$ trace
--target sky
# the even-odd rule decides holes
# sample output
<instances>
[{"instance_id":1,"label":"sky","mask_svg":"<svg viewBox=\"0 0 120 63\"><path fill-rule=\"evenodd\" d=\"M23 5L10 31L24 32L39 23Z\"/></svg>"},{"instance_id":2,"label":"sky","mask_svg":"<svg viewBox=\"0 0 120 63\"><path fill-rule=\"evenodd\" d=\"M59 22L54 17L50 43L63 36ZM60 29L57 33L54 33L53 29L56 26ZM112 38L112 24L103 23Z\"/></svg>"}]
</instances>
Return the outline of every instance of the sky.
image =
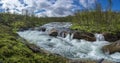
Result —
<instances>
[{"instance_id":1,"label":"sky","mask_svg":"<svg viewBox=\"0 0 120 63\"><path fill-rule=\"evenodd\" d=\"M115 11L120 11L120 0L112 0L112 10ZM102 5L103 9L105 9L108 5L107 6L108 2L107 0L99 0L99 1Z\"/></svg>"},{"instance_id":2,"label":"sky","mask_svg":"<svg viewBox=\"0 0 120 63\"><path fill-rule=\"evenodd\" d=\"M107 0L0 0L0 12L7 12L9 11L11 13L23 14L24 13L27 11L29 12L27 13L34 14L39 17L45 17L43 16L52 17L62 17L70 15L73 15L75 12L76 11L80 10L84 8L93 8L95 4L96 1L100 2L104 11L108 6L108 2ZM113 3L112 10L115 11L120 11L120 0L112 0L112 5Z\"/></svg>"}]
</instances>

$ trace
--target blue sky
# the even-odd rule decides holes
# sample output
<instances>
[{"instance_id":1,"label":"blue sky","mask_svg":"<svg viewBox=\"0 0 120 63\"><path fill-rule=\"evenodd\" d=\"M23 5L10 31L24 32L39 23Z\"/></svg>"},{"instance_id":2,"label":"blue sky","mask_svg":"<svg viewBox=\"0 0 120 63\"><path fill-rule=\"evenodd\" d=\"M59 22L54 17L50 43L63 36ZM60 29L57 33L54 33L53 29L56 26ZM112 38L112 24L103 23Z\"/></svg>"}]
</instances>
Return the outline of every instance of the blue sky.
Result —
<instances>
[{"instance_id":1,"label":"blue sky","mask_svg":"<svg viewBox=\"0 0 120 63\"><path fill-rule=\"evenodd\" d=\"M112 0L112 4L113 4L112 6L112 10L115 11L120 11L120 0ZM106 0L99 0L100 4L101 3L103 8L105 9L107 7L108 1Z\"/></svg>"},{"instance_id":2,"label":"blue sky","mask_svg":"<svg viewBox=\"0 0 120 63\"><path fill-rule=\"evenodd\" d=\"M74 11L79 10L83 8L88 8L93 7L93 4L94 6L96 0L4 0L0 0L0 12L4 11L4 10L9 8L9 12L14 13L22 14L23 10L27 10L29 14L30 13L33 12L35 15L40 17L42 16L55 17L53 16L57 17L61 17L71 15L75 14L74 13ZM120 11L120 0L112 0L113 5L112 8L113 11ZM106 0L97 0L97 1L101 3L103 10L104 10L106 9L108 5L108 1Z\"/></svg>"}]
</instances>

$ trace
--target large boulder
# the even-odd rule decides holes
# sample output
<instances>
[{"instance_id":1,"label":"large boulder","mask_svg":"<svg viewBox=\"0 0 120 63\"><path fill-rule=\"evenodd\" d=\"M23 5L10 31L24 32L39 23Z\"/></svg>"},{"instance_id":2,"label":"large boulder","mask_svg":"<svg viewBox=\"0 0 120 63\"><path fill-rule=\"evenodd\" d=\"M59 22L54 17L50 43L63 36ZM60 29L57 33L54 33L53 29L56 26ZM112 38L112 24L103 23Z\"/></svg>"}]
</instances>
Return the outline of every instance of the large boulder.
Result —
<instances>
[{"instance_id":1,"label":"large boulder","mask_svg":"<svg viewBox=\"0 0 120 63\"><path fill-rule=\"evenodd\" d=\"M103 33L103 35L106 41L112 42L116 41L120 39L120 33L113 34L109 33Z\"/></svg>"},{"instance_id":2,"label":"large boulder","mask_svg":"<svg viewBox=\"0 0 120 63\"><path fill-rule=\"evenodd\" d=\"M49 36L57 37L58 35L58 31L55 29L51 29L49 33Z\"/></svg>"},{"instance_id":3,"label":"large boulder","mask_svg":"<svg viewBox=\"0 0 120 63\"><path fill-rule=\"evenodd\" d=\"M78 32L74 32L73 40L74 39L84 39L88 41L96 41L96 39L94 35L95 34L89 33L84 33Z\"/></svg>"},{"instance_id":4,"label":"large boulder","mask_svg":"<svg viewBox=\"0 0 120 63\"><path fill-rule=\"evenodd\" d=\"M112 54L116 52L120 52L120 40L117 41L112 43L108 45L105 45L102 49L104 53L107 53Z\"/></svg>"}]
</instances>

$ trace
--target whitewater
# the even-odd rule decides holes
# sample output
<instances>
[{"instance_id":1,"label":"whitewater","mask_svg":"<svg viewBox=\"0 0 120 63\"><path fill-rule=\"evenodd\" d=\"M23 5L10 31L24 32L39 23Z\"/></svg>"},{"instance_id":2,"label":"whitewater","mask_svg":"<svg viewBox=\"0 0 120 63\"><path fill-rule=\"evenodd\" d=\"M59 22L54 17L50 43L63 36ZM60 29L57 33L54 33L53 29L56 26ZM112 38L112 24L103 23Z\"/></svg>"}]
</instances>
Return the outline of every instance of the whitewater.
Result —
<instances>
[{"instance_id":1,"label":"whitewater","mask_svg":"<svg viewBox=\"0 0 120 63\"><path fill-rule=\"evenodd\" d=\"M103 53L104 52L100 49L104 46L110 44L110 42L106 41L105 40L103 35L101 34L94 34L96 38L96 41L93 42L87 41L83 39L79 40L77 39L73 39L73 34L67 34L67 36L65 37L61 37L59 36L55 37L49 36L48 32L53 28L57 29L61 29L62 30L64 28L70 28L71 25L73 25L69 22L51 22L53 23L49 23L42 26L41 27L45 27L47 30L45 32L36 30L37 29L40 27L37 27L36 26L35 30L31 30L21 31L17 32L19 35L20 36L28 41L29 43L34 44L37 46L39 46L39 47L44 49L52 53L57 54L58 54L67 58L72 59L89 59L96 60L105 59L117 62L120 62L120 53L118 52L115 53L110 55L111 54Z\"/></svg>"}]
</instances>

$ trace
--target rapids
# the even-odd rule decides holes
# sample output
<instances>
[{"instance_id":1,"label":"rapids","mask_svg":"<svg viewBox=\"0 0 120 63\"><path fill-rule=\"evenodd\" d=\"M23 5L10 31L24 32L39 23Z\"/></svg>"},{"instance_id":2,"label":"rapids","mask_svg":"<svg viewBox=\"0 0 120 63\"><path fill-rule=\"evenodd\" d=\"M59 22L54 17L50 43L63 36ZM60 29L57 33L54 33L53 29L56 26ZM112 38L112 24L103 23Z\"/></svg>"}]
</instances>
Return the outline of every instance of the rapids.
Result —
<instances>
[{"instance_id":1,"label":"rapids","mask_svg":"<svg viewBox=\"0 0 120 63\"><path fill-rule=\"evenodd\" d=\"M79 59L83 58L84 59L86 58L95 60L104 59L111 60L116 62L120 62L120 53L117 52L117 53L111 55L107 54L104 54L101 49L104 45L106 45L110 44L110 43L104 40L104 36L101 34L95 34L95 36L97 40L94 42L87 41L83 39L79 40L75 39L73 39L73 34L69 34L64 38L59 36L55 37L52 37L48 35L49 30L53 28L60 29L65 28L69 28L72 24L68 22L52 22L54 23L49 23L42 26L43 27L47 28L48 29L44 32L36 30L32 30L20 31L18 33L21 37L25 39L31 43L35 44L40 47L46 50L51 52L52 53L58 54L65 57L72 59ZM40 27L35 27L38 28Z\"/></svg>"}]
</instances>

